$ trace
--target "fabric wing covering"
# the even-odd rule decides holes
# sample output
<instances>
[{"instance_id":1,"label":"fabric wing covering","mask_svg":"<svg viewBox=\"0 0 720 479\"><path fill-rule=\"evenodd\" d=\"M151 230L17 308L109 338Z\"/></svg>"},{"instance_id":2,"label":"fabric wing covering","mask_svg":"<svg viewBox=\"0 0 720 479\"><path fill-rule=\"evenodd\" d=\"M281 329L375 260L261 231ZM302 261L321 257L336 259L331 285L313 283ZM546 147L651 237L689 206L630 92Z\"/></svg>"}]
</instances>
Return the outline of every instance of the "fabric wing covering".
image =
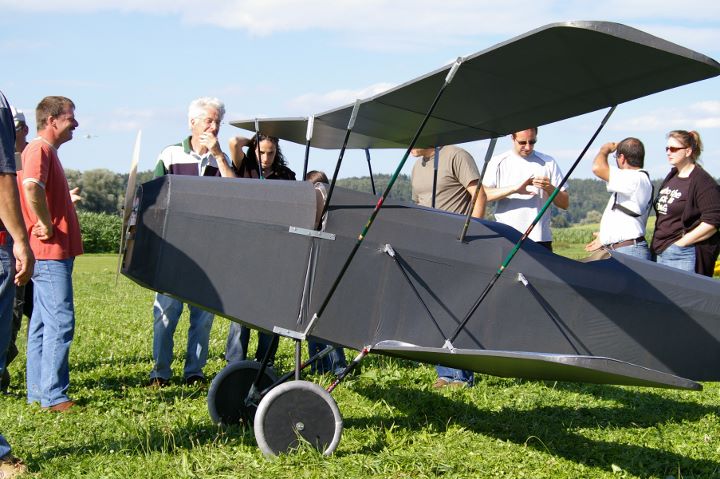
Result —
<instances>
[{"instance_id":1,"label":"fabric wing covering","mask_svg":"<svg viewBox=\"0 0 720 479\"><path fill-rule=\"evenodd\" d=\"M497 137L530 127L543 125L615 105L682 85L714 77L720 74L720 64L706 56L630 27L616 23L579 21L547 25L462 59L462 64L416 143L417 148L454 144ZM403 148L407 147L446 77L451 65L442 68L361 102L357 119L347 148ZM311 145L318 148L335 149L341 148L354 104L315 115ZM307 118L259 119L261 133L301 144L306 142ZM235 126L251 131L255 129L255 119L230 122Z\"/></svg>"}]
</instances>

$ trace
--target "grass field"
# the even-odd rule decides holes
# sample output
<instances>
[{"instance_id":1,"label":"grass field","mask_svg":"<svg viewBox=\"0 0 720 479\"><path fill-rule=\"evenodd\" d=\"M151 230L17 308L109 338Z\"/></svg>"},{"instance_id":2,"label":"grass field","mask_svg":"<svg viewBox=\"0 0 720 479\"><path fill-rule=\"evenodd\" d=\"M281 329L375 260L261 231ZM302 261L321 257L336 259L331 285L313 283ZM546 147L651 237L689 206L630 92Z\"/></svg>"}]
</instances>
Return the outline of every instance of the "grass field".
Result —
<instances>
[{"instance_id":1,"label":"grass field","mask_svg":"<svg viewBox=\"0 0 720 479\"><path fill-rule=\"evenodd\" d=\"M704 392L695 392L513 380L485 376L473 389L433 391L430 387L435 375L432 367L372 355L365 361L362 374L343 383L333 393L343 415L345 429L338 451L328 459L309 449L268 461L257 449L252 431L238 426L223 428L213 425L206 408L205 389L175 385L159 391L143 388L151 366L151 294L122 277L115 286L115 256L80 256L74 278L78 324L71 355L71 396L81 404L77 411L61 416L24 403L24 365L14 363L11 394L0 398L0 429L14 446L16 454L24 458L35 477L142 478L305 478L336 477L361 478L493 477L516 478L707 478L720 477L720 384L706 382ZM212 378L225 365L222 357L228 321L218 318L213 329L207 373ZM182 319L176 335L175 374L181 374L187 319ZM278 358L280 370L291 368L291 344L283 341ZM580 246L567 244L560 252L571 255ZM328 377L314 377L316 381L328 385Z\"/></svg>"}]
</instances>

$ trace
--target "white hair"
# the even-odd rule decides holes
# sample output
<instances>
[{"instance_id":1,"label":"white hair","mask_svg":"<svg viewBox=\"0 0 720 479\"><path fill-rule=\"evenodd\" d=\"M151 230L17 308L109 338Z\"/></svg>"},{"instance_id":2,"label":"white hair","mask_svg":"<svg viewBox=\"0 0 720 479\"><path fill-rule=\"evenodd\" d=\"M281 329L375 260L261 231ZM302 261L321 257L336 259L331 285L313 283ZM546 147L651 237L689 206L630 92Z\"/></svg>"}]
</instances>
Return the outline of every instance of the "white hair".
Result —
<instances>
[{"instance_id":1,"label":"white hair","mask_svg":"<svg viewBox=\"0 0 720 479\"><path fill-rule=\"evenodd\" d=\"M194 119L205 115L207 107L211 107L217 110L219 115L219 120L222 121L225 114L225 108L224 103L217 98L213 97L201 97L192 101L189 106L188 113L188 118L190 123Z\"/></svg>"}]
</instances>

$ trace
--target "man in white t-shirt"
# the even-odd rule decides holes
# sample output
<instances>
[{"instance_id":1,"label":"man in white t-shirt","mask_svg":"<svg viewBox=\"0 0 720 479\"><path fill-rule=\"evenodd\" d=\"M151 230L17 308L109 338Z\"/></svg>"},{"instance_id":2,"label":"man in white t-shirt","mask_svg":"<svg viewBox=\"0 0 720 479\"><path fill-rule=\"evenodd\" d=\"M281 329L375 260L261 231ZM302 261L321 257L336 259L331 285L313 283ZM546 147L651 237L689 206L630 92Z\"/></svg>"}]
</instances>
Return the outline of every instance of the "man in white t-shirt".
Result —
<instances>
[{"instance_id":1,"label":"man in white t-shirt","mask_svg":"<svg viewBox=\"0 0 720 479\"><path fill-rule=\"evenodd\" d=\"M513 149L493 157L489 163L483 182L488 202L497 201L495 220L508 225L521 232L525 232L537 215L548 198L562 181L562 172L553 158L534 150L538 132L537 127L512 133ZM528 237L552 251L552 236L550 228L550 214L545 214ZM569 205L569 196L564 185L554 198L553 205L566 210Z\"/></svg>"},{"instance_id":2,"label":"man in white t-shirt","mask_svg":"<svg viewBox=\"0 0 720 479\"><path fill-rule=\"evenodd\" d=\"M607 191L612 193L602 216L599 235L585 247L586 251L592 252L602 248L607 251L615 251L649 260L651 255L645 238L646 224L650 209L653 193L653 187L647 172L642 169L644 164L644 145L639 139L630 137L623 140L619 143L606 143L600 149L593 162L593 173L607 183ZM617 167L609 166L608 155L614 151Z\"/></svg>"}]
</instances>

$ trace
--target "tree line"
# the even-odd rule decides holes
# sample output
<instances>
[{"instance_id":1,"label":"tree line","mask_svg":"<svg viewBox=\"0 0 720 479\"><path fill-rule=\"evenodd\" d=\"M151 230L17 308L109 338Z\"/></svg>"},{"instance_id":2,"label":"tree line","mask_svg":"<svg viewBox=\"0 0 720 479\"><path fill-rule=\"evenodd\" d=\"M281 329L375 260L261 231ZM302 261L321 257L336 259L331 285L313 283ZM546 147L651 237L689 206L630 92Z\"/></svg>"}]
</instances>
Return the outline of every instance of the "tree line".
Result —
<instances>
[{"instance_id":1,"label":"tree line","mask_svg":"<svg viewBox=\"0 0 720 479\"><path fill-rule=\"evenodd\" d=\"M128 174L115 173L107 169L97 169L82 171L67 169L66 174L70 187L79 186L84 200L77 205L79 210L92 213L119 214L123 207ZM559 210L553 206L551 209L552 227L559 228L580 224L598 223L609 197L604 182L594 179L569 179L568 184L570 195L570 207L567 211ZM399 175L390 194L390 198L411 201L411 187L410 178L406 175ZM338 186L365 192L373 192L369 176L338 179ZM377 174L374 179L376 193L380 195L390 181L390 174ZM138 172L137 181L139 185L153 178L153 171ZM491 203L488 209L488 216L492 215L493 208ZM656 191L661 180L655 180Z\"/></svg>"}]
</instances>

